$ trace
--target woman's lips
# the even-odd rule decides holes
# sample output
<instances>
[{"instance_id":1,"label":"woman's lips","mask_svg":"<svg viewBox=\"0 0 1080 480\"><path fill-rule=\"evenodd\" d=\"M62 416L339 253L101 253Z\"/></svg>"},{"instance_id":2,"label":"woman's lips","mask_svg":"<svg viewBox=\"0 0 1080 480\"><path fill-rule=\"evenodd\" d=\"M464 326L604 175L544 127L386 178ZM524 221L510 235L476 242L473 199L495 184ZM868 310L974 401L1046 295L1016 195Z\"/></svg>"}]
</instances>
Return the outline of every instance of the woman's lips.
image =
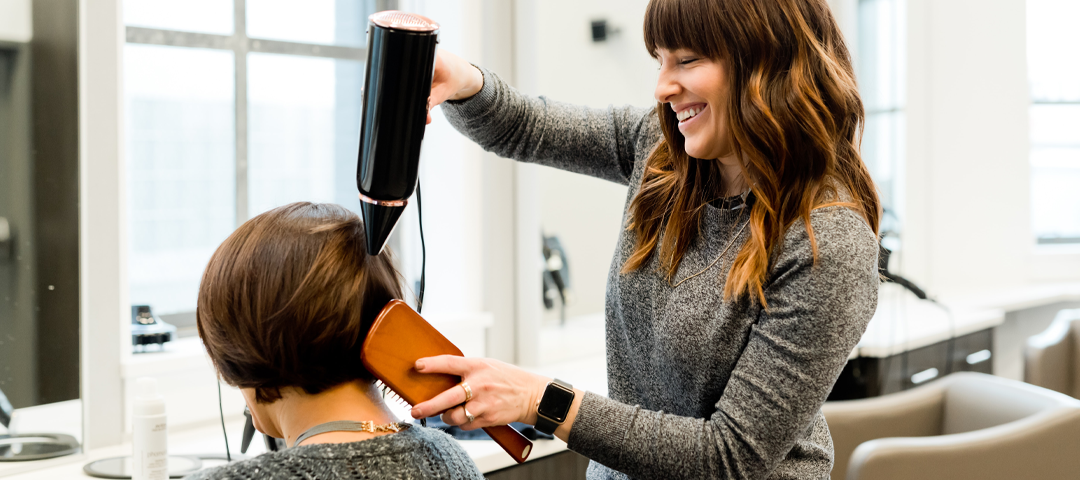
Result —
<instances>
[{"instance_id":1,"label":"woman's lips","mask_svg":"<svg viewBox=\"0 0 1080 480\"><path fill-rule=\"evenodd\" d=\"M692 126L699 122L698 121L702 116L708 113L708 105L706 104L697 115L688 119L678 122L679 131L685 134L687 129Z\"/></svg>"}]
</instances>

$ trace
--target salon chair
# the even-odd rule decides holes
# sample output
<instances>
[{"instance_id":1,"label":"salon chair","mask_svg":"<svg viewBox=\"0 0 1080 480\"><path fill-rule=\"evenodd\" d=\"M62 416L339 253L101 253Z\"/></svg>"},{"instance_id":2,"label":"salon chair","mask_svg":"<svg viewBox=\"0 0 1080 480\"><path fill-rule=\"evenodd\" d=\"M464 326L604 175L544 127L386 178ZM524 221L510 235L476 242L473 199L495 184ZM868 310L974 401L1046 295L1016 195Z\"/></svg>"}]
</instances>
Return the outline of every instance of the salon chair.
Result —
<instances>
[{"instance_id":1,"label":"salon chair","mask_svg":"<svg viewBox=\"0 0 1080 480\"><path fill-rule=\"evenodd\" d=\"M1046 479L1076 479L1080 473L1080 400L1043 388L1016 381L979 373L961 372L910 390L874 398L826 403L823 410L834 441L835 459L832 480L898 480L902 479L949 480L975 479L982 480L1031 478Z\"/></svg>"},{"instance_id":2,"label":"salon chair","mask_svg":"<svg viewBox=\"0 0 1080 480\"><path fill-rule=\"evenodd\" d=\"M1036 335L1028 338L1025 350L1025 367L1024 380L1028 383L1066 394L1080 399L1080 308L1071 310L1061 310L1047 329Z\"/></svg>"}]
</instances>

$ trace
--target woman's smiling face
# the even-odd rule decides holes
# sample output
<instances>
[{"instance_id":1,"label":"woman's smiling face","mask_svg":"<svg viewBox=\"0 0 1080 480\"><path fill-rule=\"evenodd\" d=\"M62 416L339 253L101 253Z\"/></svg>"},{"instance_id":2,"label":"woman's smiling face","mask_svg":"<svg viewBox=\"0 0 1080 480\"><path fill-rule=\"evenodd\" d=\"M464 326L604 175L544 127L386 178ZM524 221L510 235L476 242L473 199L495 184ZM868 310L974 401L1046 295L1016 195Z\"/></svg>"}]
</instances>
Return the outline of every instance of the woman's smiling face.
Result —
<instances>
[{"instance_id":1,"label":"woman's smiling face","mask_svg":"<svg viewBox=\"0 0 1080 480\"><path fill-rule=\"evenodd\" d=\"M660 67L655 96L658 102L667 103L679 119L678 127L684 138L685 151L692 157L702 159L716 159L731 155L732 151L726 111L728 91L724 67L720 61L708 58L686 49L669 50L661 48L656 51Z\"/></svg>"}]
</instances>

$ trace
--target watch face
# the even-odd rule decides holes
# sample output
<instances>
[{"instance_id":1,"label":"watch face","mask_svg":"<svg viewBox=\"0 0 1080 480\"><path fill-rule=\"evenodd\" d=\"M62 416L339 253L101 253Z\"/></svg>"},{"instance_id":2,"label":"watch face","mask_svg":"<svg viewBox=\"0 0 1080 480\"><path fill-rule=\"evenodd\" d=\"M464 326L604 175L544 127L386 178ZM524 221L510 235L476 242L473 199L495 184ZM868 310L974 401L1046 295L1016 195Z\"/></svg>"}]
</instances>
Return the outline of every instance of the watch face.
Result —
<instances>
[{"instance_id":1,"label":"watch face","mask_svg":"<svg viewBox=\"0 0 1080 480\"><path fill-rule=\"evenodd\" d=\"M574 392L571 390L566 390L555 385L549 384L541 400L538 410L541 414L559 423L564 422L574 397Z\"/></svg>"}]
</instances>

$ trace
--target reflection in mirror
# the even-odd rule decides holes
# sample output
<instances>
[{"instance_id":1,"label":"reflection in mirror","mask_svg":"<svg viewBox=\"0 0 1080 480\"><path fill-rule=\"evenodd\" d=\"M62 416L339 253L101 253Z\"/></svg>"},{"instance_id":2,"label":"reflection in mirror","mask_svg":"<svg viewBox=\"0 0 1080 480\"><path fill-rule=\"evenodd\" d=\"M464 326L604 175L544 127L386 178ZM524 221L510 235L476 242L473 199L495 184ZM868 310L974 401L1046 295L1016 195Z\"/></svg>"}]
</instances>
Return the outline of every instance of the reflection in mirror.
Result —
<instances>
[{"instance_id":1,"label":"reflection in mirror","mask_svg":"<svg viewBox=\"0 0 1080 480\"><path fill-rule=\"evenodd\" d=\"M0 389L13 408L8 426L0 426L0 436L23 433L81 439L81 408L79 404L79 273L77 49L78 16L77 0L14 0L0 3L0 18L13 19L0 24Z\"/></svg>"}]
</instances>

